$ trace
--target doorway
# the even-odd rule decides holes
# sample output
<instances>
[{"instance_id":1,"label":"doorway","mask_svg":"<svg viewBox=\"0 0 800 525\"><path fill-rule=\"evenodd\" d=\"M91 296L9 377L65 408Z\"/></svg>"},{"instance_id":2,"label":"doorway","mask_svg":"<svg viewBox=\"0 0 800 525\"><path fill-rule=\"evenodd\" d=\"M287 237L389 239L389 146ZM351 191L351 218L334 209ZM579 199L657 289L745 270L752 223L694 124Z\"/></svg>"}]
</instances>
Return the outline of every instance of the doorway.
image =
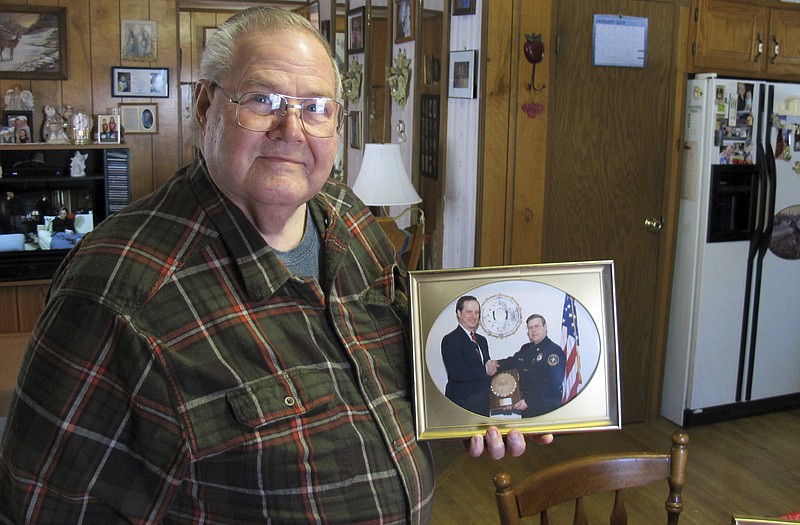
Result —
<instances>
[{"instance_id":1,"label":"doorway","mask_svg":"<svg viewBox=\"0 0 800 525\"><path fill-rule=\"evenodd\" d=\"M658 308L671 251L665 234L645 225L646 220L662 221L669 207L665 192L677 156L672 149L676 101L681 100L676 72L679 66L679 6L668 1L558 0L554 3L558 49L553 59L547 177L542 242L543 262L613 259L615 266L623 421L630 422L651 418L660 393L663 344L659 339L666 313ZM648 20L645 68L593 66L593 15L611 14Z\"/></svg>"}]
</instances>

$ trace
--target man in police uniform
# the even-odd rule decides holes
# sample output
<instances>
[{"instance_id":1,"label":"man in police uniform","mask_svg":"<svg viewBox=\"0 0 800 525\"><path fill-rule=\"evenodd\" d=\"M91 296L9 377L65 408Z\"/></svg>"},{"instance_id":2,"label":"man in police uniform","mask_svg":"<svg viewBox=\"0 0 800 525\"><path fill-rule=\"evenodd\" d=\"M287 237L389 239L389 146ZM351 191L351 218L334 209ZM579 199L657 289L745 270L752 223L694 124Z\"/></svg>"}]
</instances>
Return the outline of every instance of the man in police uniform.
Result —
<instances>
[{"instance_id":1,"label":"man in police uniform","mask_svg":"<svg viewBox=\"0 0 800 525\"><path fill-rule=\"evenodd\" d=\"M530 342L525 344L511 357L497 361L499 371L517 368L522 399L509 408L521 413L523 417L531 417L549 412L561 406L562 401L563 383L565 375L565 357L561 347L547 337L547 325L544 317L539 314L533 314L526 319L527 331Z\"/></svg>"}]
</instances>

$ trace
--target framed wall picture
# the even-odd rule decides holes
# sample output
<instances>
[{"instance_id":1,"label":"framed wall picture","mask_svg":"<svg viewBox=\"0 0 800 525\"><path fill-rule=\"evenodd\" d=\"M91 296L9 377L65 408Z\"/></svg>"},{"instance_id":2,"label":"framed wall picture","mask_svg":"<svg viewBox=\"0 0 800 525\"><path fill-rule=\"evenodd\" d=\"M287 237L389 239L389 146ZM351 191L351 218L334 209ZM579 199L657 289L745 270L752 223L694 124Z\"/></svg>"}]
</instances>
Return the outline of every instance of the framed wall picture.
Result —
<instances>
[{"instance_id":1,"label":"framed wall picture","mask_svg":"<svg viewBox=\"0 0 800 525\"><path fill-rule=\"evenodd\" d=\"M121 59L124 61L142 61L151 62L157 60L157 24L155 21L143 20L122 20L121 25Z\"/></svg>"},{"instance_id":2,"label":"framed wall picture","mask_svg":"<svg viewBox=\"0 0 800 525\"><path fill-rule=\"evenodd\" d=\"M63 80L67 77L66 7L25 6L1 5L0 10L0 38L4 40L0 54L0 79ZM19 28L18 31L9 32L9 28Z\"/></svg>"},{"instance_id":3,"label":"framed wall picture","mask_svg":"<svg viewBox=\"0 0 800 525\"><path fill-rule=\"evenodd\" d=\"M365 23L365 7L359 7L348 11L347 17L347 40L348 48L347 50L349 54L360 53L364 53Z\"/></svg>"},{"instance_id":4,"label":"framed wall picture","mask_svg":"<svg viewBox=\"0 0 800 525\"><path fill-rule=\"evenodd\" d=\"M350 149L362 149L362 138L361 115L361 111L351 111L349 115L348 128Z\"/></svg>"},{"instance_id":5,"label":"framed wall picture","mask_svg":"<svg viewBox=\"0 0 800 525\"><path fill-rule=\"evenodd\" d=\"M394 9L393 13L394 27L394 43L401 43L414 40L415 16L415 2L411 0L394 0Z\"/></svg>"},{"instance_id":6,"label":"framed wall picture","mask_svg":"<svg viewBox=\"0 0 800 525\"><path fill-rule=\"evenodd\" d=\"M117 115L107 114L101 114L97 116L96 132L97 130L97 141L102 144L117 143L121 143L121 138L120 127L121 123L117 121L118 117Z\"/></svg>"},{"instance_id":7,"label":"framed wall picture","mask_svg":"<svg viewBox=\"0 0 800 525\"><path fill-rule=\"evenodd\" d=\"M7 110L3 112L2 124L7 131L3 139L5 141L15 143L33 143L33 138L32 130L33 128L33 114L31 111L13 110Z\"/></svg>"},{"instance_id":8,"label":"framed wall picture","mask_svg":"<svg viewBox=\"0 0 800 525\"><path fill-rule=\"evenodd\" d=\"M319 30L320 30L320 21L319 2L315 1L308 4L308 19L313 26Z\"/></svg>"},{"instance_id":9,"label":"framed wall picture","mask_svg":"<svg viewBox=\"0 0 800 525\"><path fill-rule=\"evenodd\" d=\"M218 29L218 27L214 26L205 26L207 27L203 27L203 47L204 49L206 45L209 40Z\"/></svg>"},{"instance_id":10,"label":"framed wall picture","mask_svg":"<svg viewBox=\"0 0 800 525\"><path fill-rule=\"evenodd\" d=\"M796 520L771 517L746 516L740 515L733 515L731 519L731 525L773 525L797 523Z\"/></svg>"},{"instance_id":11,"label":"framed wall picture","mask_svg":"<svg viewBox=\"0 0 800 525\"><path fill-rule=\"evenodd\" d=\"M330 20L321 20L320 23L320 31L323 37L326 41L330 43Z\"/></svg>"},{"instance_id":12,"label":"framed wall picture","mask_svg":"<svg viewBox=\"0 0 800 525\"><path fill-rule=\"evenodd\" d=\"M168 68L112 67L112 97L132 97L165 98L169 97L169 72Z\"/></svg>"},{"instance_id":13,"label":"framed wall picture","mask_svg":"<svg viewBox=\"0 0 800 525\"><path fill-rule=\"evenodd\" d=\"M613 261L421 271L410 272L410 294L417 436L422 439L466 438L496 425L504 435L513 428L525 433L553 433L615 429L621 426L616 310ZM471 372L472 367L492 377L487 383L463 381Z\"/></svg>"},{"instance_id":14,"label":"framed wall picture","mask_svg":"<svg viewBox=\"0 0 800 525\"><path fill-rule=\"evenodd\" d=\"M448 95L452 98L476 98L477 94L477 58L478 54L477 50L467 50L465 51L450 52L449 84Z\"/></svg>"},{"instance_id":15,"label":"framed wall picture","mask_svg":"<svg viewBox=\"0 0 800 525\"><path fill-rule=\"evenodd\" d=\"M126 134L158 134L158 105L154 103L146 104L140 104L122 103L120 106L123 129Z\"/></svg>"},{"instance_id":16,"label":"framed wall picture","mask_svg":"<svg viewBox=\"0 0 800 525\"><path fill-rule=\"evenodd\" d=\"M452 0L452 6L451 13L453 16L468 15L474 15L476 12L476 8L477 0Z\"/></svg>"}]
</instances>

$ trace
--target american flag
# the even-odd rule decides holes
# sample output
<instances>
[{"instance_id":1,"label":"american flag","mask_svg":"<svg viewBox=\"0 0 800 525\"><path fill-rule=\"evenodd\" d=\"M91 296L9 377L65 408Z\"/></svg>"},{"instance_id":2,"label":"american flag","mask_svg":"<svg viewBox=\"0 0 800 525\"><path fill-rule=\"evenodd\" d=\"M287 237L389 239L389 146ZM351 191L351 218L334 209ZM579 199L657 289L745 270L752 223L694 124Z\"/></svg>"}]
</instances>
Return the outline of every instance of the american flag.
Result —
<instances>
[{"instance_id":1,"label":"american flag","mask_svg":"<svg viewBox=\"0 0 800 525\"><path fill-rule=\"evenodd\" d=\"M566 359L565 376L563 387L562 403L566 403L577 395L579 388L582 383L582 379L580 371L580 358L578 350L579 342L577 319L574 304L574 299L566 293L563 311L562 324L562 347Z\"/></svg>"}]
</instances>

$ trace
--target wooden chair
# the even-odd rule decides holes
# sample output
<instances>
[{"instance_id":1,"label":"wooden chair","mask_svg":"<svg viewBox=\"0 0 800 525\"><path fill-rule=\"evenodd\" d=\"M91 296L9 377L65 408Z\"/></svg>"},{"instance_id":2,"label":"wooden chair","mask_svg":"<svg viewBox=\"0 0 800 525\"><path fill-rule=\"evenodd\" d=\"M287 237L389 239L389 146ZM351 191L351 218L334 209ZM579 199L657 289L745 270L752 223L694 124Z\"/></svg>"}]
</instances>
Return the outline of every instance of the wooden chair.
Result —
<instances>
[{"instance_id":1,"label":"wooden chair","mask_svg":"<svg viewBox=\"0 0 800 525\"><path fill-rule=\"evenodd\" d=\"M532 474L512 488L511 476L503 471L494 476L494 481L501 525L520 524L520 518L540 514L541 525L549 525L547 509L567 501L575 500L574 525L588 525L582 497L609 491L616 492L610 521L611 525L623 525L627 523L627 515L624 504L623 489L647 485L662 480L667 480L670 491L665 505L668 525L676 525L683 506L681 492L685 481L687 458L688 434L677 430L672 437L672 446L669 454L642 453L621 453L587 456L553 465Z\"/></svg>"},{"instance_id":2,"label":"wooden chair","mask_svg":"<svg viewBox=\"0 0 800 525\"><path fill-rule=\"evenodd\" d=\"M396 221L391 217L376 217L378 222L385 232L396 249L398 254L403 261L408 270L414 270L418 269L424 238L424 232L422 223L412 224L402 231L397 225Z\"/></svg>"}]
</instances>

